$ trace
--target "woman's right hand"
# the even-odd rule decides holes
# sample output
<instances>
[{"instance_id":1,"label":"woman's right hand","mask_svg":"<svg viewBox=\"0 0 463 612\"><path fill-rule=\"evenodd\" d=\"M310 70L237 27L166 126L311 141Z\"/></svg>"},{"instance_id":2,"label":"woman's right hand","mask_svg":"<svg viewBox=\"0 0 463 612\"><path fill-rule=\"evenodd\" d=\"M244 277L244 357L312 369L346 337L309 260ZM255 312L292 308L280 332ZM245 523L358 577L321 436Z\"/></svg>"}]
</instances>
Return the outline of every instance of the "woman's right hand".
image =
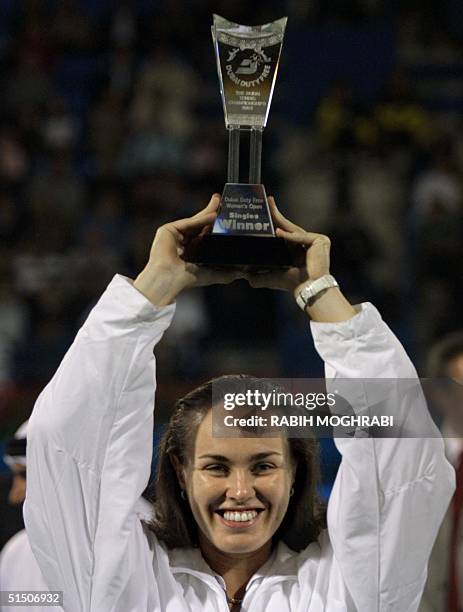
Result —
<instances>
[{"instance_id":1,"label":"woman's right hand","mask_svg":"<svg viewBox=\"0 0 463 612\"><path fill-rule=\"evenodd\" d=\"M134 286L150 300L154 305L159 307L172 303L180 292L187 288L216 284L226 284L244 275L238 270L214 270L185 261L182 257L184 251L189 242L200 235L209 232L215 220L221 197L215 193L206 207L192 217L168 223L162 226L157 231L151 249L148 263L134 282Z\"/></svg>"}]
</instances>

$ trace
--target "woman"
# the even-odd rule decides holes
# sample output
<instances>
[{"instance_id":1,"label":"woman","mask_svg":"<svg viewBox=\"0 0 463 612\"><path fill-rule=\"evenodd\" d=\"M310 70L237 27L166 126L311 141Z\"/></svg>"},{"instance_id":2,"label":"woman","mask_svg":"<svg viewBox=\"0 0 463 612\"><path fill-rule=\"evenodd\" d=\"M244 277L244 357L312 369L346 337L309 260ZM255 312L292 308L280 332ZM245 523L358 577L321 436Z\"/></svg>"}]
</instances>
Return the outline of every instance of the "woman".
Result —
<instances>
[{"instance_id":1,"label":"woman","mask_svg":"<svg viewBox=\"0 0 463 612\"><path fill-rule=\"evenodd\" d=\"M281 532L292 497L305 501L302 490L296 491L299 462L285 438L225 440L212 437L209 406L202 405L185 444L163 444L177 479L171 494L181 499L163 500L183 507L185 530L192 515L188 547L173 547L165 528L166 516L155 517L150 529L141 524L134 509L150 475L154 362L152 351L173 317L175 296L189 287L233 280L239 273L208 270L182 261L181 254L188 241L213 224L220 199L214 195L207 207L196 216L160 227L153 243L148 264L134 282L116 276L91 313L50 384L42 392L30 421L28 456L29 483L24 517L32 546L50 588L63 591L65 611L210 612L237 610L257 612L382 611L416 610L426 575L426 561L453 488L453 472L444 458L442 439L337 439L343 459L329 503L327 530L300 551L289 549ZM290 243L307 246L305 283L299 270L247 278L252 285L292 290L312 320L311 327L317 350L325 361L327 378L416 378L416 373L403 349L371 305L363 305L358 313L326 277L329 271L329 239L305 232L281 216L272 199L270 203L278 234ZM396 392L397 385L391 384L389 409L402 419L408 410L433 427L420 393L410 406ZM350 401L357 409L368 409L368 387L362 379ZM320 278L326 287L307 300L308 287ZM319 529L315 507L308 508L315 539ZM182 403L172 418L181 418ZM177 512L171 519L181 525Z\"/></svg>"}]
</instances>

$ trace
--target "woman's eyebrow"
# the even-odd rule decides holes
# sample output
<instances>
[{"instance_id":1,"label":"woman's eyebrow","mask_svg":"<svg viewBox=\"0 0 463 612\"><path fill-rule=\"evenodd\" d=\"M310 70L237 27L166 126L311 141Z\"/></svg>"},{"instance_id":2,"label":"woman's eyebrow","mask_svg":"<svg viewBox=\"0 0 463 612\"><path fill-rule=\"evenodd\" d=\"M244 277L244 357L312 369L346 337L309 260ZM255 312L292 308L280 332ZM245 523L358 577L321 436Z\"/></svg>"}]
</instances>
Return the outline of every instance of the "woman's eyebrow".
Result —
<instances>
[{"instance_id":1,"label":"woman's eyebrow","mask_svg":"<svg viewBox=\"0 0 463 612\"><path fill-rule=\"evenodd\" d=\"M282 456L282 453L275 451L270 451L266 452L261 452L253 455L248 458L251 461L261 460L269 457L273 455ZM208 454L204 454L206 455L202 455L197 459L211 459L217 461L226 462L230 462L230 459L224 456L220 455Z\"/></svg>"}]
</instances>

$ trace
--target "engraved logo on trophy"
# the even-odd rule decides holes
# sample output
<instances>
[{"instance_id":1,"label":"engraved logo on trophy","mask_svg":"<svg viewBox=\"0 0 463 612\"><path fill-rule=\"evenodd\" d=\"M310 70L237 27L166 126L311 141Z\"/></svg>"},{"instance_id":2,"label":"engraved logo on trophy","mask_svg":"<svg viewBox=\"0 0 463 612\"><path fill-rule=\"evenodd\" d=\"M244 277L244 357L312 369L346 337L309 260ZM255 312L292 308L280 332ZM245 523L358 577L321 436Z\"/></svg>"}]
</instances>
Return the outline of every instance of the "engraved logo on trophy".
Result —
<instances>
[{"instance_id":1,"label":"engraved logo on trophy","mask_svg":"<svg viewBox=\"0 0 463 612\"><path fill-rule=\"evenodd\" d=\"M262 49L243 49L235 48L230 51L226 66L227 76L237 85L241 87L253 87L264 81L271 74L271 58L267 57Z\"/></svg>"},{"instance_id":2,"label":"engraved logo on trophy","mask_svg":"<svg viewBox=\"0 0 463 612\"><path fill-rule=\"evenodd\" d=\"M190 261L216 267L232 267L256 269L267 269L273 267L287 267L294 265L293 256L283 239L276 237L264 187L261 181L262 134L267 121L277 73L287 17L259 26L245 26L228 21L214 14L212 32L226 126L229 133L228 178L222 194L219 212L211 233L201 237L189 250L185 257ZM243 133L249 134L249 173L246 181L240 181L240 140Z\"/></svg>"}]
</instances>

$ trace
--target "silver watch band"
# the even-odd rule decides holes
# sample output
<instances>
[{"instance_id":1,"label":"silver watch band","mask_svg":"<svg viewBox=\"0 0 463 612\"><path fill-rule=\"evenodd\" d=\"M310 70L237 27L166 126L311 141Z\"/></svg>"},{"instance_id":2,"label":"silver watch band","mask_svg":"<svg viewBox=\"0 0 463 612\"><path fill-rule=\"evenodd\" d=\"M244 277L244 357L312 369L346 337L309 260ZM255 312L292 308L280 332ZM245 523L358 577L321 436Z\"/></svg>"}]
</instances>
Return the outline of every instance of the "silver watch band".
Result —
<instances>
[{"instance_id":1,"label":"silver watch band","mask_svg":"<svg viewBox=\"0 0 463 612\"><path fill-rule=\"evenodd\" d=\"M321 292L327 289L339 286L335 278L331 274L327 274L314 281L307 281L303 287L301 288L296 297L296 301L299 306L304 312L308 304L310 306L310 301Z\"/></svg>"}]
</instances>

